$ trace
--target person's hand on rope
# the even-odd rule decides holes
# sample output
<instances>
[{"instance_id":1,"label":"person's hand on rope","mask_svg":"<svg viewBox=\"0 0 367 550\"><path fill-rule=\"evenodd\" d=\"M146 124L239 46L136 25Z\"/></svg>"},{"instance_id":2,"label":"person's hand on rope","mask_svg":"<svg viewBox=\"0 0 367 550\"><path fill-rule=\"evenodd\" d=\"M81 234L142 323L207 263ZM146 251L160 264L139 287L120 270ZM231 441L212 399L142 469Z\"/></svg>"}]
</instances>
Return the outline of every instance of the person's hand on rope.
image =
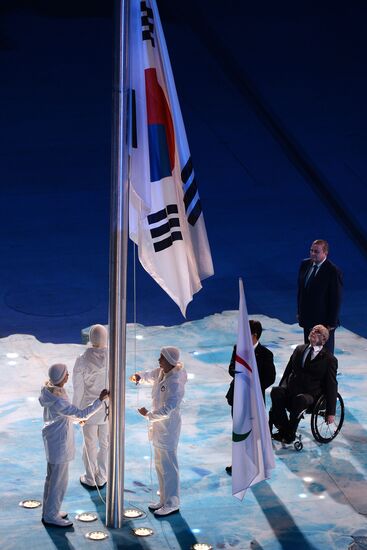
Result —
<instances>
[{"instance_id":1,"label":"person's hand on rope","mask_svg":"<svg viewBox=\"0 0 367 550\"><path fill-rule=\"evenodd\" d=\"M140 408L139 407L138 411L142 416L146 416L148 414L148 410L144 407Z\"/></svg>"},{"instance_id":2,"label":"person's hand on rope","mask_svg":"<svg viewBox=\"0 0 367 550\"><path fill-rule=\"evenodd\" d=\"M108 397L110 393L109 390L105 389L103 389L100 394L99 399L102 401Z\"/></svg>"},{"instance_id":3,"label":"person's hand on rope","mask_svg":"<svg viewBox=\"0 0 367 550\"><path fill-rule=\"evenodd\" d=\"M141 379L141 376L137 373L136 373L129 377L129 379L130 381L136 383L134 384L138 384Z\"/></svg>"}]
</instances>

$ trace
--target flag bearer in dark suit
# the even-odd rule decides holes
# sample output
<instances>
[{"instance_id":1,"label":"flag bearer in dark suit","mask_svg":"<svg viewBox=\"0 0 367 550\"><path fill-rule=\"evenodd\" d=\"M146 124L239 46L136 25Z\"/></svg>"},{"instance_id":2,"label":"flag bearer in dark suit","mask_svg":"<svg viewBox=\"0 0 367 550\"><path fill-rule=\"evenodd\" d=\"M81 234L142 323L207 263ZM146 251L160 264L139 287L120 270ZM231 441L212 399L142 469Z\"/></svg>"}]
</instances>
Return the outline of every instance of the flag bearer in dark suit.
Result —
<instances>
[{"instance_id":1,"label":"flag bearer in dark suit","mask_svg":"<svg viewBox=\"0 0 367 550\"><path fill-rule=\"evenodd\" d=\"M300 266L298 277L298 320L299 324L304 330L304 342L308 344L308 338L311 328L317 324L322 324L329 330L330 336L326 347L334 354L334 333L337 326L339 326L339 315L341 303L343 281L342 272L327 258L329 249L327 241L318 239L313 242L310 249L310 258L303 260Z\"/></svg>"},{"instance_id":2,"label":"flag bearer in dark suit","mask_svg":"<svg viewBox=\"0 0 367 550\"><path fill-rule=\"evenodd\" d=\"M265 389L272 385L274 383L276 376L276 371L273 359L273 353L259 342L263 330L261 323L257 320L249 320L250 330L251 332L255 355L263 398L265 404ZM234 346L232 355L228 371L233 380L232 380L228 391L226 397L228 404L233 407L234 384L235 368L236 346ZM232 467L227 465L226 472L231 476Z\"/></svg>"},{"instance_id":3,"label":"flag bearer in dark suit","mask_svg":"<svg viewBox=\"0 0 367 550\"><path fill-rule=\"evenodd\" d=\"M259 342L263 330L260 322L256 320L249 320L250 329L254 348L255 355L263 397L265 404L265 389L272 385L274 383L276 376L276 371L273 359L273 353ZM232 408L233 404L234 382L235 370L235 366L236 346L234 346L232 355L228 370L229 374L233 379L231 382L230 387L226 395L228 403Z\"/></svg>"},{"instance_id":4,"label":"flag bearer in dark suit","mask_svg":"<svg viewBox=\"0 0 367 550\"><path fill-rule=\"evenodd\" d=\"M327 328L321 325L317 325L309 332L309 345L299 345L294 351L289 361L279 385L271 390L272 407L270 413L272 423L280 430L273 435L273 439L290 443L294 441L298 422L298 417L301 412L314 404L320 395L324 393L326 400L326 421L329 425L334 422L337 396L337 384L336 377L338 362L325 346L329 335ZM287 409L291 413L288 418Z\"/></svg>"}]
</instances>

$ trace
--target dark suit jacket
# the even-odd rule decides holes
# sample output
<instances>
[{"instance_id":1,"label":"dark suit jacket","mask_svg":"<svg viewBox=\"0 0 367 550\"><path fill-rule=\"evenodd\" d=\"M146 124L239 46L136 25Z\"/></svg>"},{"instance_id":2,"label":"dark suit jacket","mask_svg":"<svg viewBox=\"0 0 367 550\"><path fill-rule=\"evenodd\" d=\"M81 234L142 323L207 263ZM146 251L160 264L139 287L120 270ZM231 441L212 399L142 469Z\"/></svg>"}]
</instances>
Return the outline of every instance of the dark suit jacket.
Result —
<instances>
[{"instance_id":1,"label":"dark suit jacket","mask_svg":"<svg viewBox=\"0 0 367 550\"><path fill-rule=\"evenodd\" d=\"M287 387L291 395L296 395L301 393L305 393L313 396L315 400L323 393L326 398L326 415L335 415L337 389L337 385L336 376L338 364L337 359L324 347L315 358L303 367L302 366L303 353L308 346L307 344L297 346L290 358L279 385L283 387Z\"/></svg>"},{"instance_id":2,"label":"dark suit jacket","mask_svg":"<svg viewBox=\"0 0 367 550\"><path fill-rule=\"evenodd\" d=\"M272 385L274 383L276 376L276 371L273 359L273 353L267 348L259 343L258 344L255 349L255 355L264 402L265 402L265 389ZM233 407L234 382L235 370L235 366L236 344L233 349L232 357L229 365L228 372L233 378L226 396L229 405Z\"/></svg>"},{"instance_id":3,"label":"dark suit jacket","mask_svg":"<svg viewBox=\"0 0 367 550\"><path fill-rule=\"evenodd\" d=\"M334 327L339 325L339 316L342 294L343 277L341 272L333 263L326 259L319 269L317 274L305 288L305 279L313 263L311 259L302 260L299 271L298 280L298 318L300 327L310 328L318 324Z\"/></svg>"}]
</instances>

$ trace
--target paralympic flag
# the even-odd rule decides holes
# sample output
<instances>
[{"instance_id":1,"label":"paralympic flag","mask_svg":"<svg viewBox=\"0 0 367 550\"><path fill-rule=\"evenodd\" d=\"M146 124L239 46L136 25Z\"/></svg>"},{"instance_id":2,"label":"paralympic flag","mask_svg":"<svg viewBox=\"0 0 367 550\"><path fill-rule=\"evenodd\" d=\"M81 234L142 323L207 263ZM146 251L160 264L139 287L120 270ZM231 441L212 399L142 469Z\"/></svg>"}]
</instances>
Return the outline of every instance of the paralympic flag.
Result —
<instances>
[{"instance_id":1,"label":"paralympic flag","mask_svg":"<svg viewBox=\"0 0 367 550\"><path fill-rule=\"evenodd\" d=\"M210 250L194 171L164 36L155 0L131 0L129 61L131 88L131 140L130 147L129 236L138 246L139 259L144 268L178 305L185 317L187 305L201 288L201 281L214 273Z\"/></svg>"},{"instance_id":2,"label":"paralympic flag","mask_svg":"<svg viewBox=\"0 0 367 550\"><path fill-rule=\"evenodd\" d=\"M238 333L236 351L234 395L233 410L232 459L232 495L241 500L250 486L270 477L270 471L275 467L274 456L265 408L261 390L255 355L250 330L242 278L239 283L240 302L239 308Z\"/></svg>"}]
</instances>

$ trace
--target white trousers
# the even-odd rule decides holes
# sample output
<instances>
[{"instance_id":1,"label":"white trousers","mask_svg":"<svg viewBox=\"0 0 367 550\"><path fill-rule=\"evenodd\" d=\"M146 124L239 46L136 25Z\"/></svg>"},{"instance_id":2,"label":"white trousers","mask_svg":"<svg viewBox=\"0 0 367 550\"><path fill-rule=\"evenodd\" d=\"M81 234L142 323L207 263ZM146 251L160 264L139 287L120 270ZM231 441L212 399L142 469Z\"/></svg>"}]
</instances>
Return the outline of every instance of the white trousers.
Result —
<instances>
[{"instance_id":1,"label":"white trousers","mask_svg":"<svg viewBox=\"0 0 367 550\"><path fill-rule=\"evenodd\" d=\"M160 502L166 507L179 507L179 471L177 457L177 449L173 450L168 450L156 447L154 447L154 451L155 465L159 484L160 498Z\"/></svg>"},{"instance_id":2,"label":"white trousers","mask_svg":"<svg viewBox=\"0 0 367 550\"><path fill-rule=\"evenodd\" d=\"M108 454L109 444L109 427L108 423L97 425L86 423L83 428L84 439L83 454L83 460L85 468L85 472L86 482L91 485L104 485L107 480Z\"/></svg>"},{"instance_id":3,"label":"white trousers","mask_svg":"<svg viewBox=\"0 0 367 550\"><path fill-rule=\"evenodd\" d=\"M43 517L45 521L52 521L56 519L60 519L59 513L61 509L62 502L67 488L68 480L69 462L66 463L54 464L47 463L47 473L44 487L43 504Z\"/></svg>"}]
</instances>

